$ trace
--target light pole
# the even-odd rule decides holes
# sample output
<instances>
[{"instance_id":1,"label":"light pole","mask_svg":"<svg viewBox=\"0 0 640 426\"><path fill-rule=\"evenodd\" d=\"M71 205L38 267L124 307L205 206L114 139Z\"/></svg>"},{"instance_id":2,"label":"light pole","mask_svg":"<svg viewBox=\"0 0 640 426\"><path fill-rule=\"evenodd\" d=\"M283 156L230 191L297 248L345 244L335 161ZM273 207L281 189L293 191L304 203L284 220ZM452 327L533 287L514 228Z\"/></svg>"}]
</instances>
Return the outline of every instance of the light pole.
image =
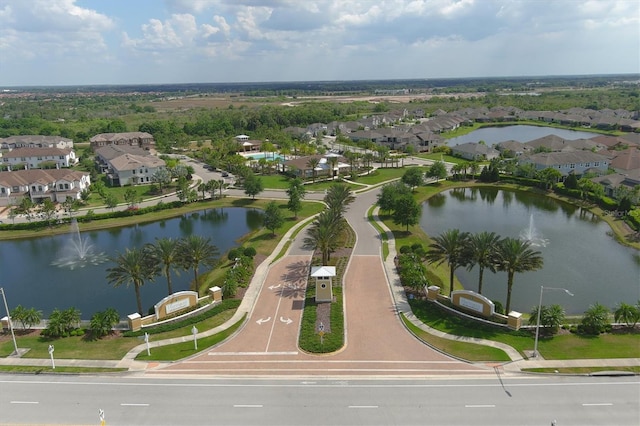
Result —
<instances>
[{"instance_id":1,"label":"light pole","mask_svg":"<svg viewBox=\"0 0 640 426\"><path fill-rule=\"evenodd\" d=\"M6 298L5 293L2 287L0 287L0 292L2 292L3 299L5 308L7 315L8 321L8 325L11 333L15 351L15 355L18 356L19 354L16 340L12 324L12 321L7 302Z\"/></svg>"},{"instance_id":2,"label":"light pole","mask_svg":"<svg viewBox=\"0 0 640 426\"><path fill-rule=\"evenodd\" d=\"M538 351L537 349L538 345L539 333L541 317L542 299L544 290L559 290L563 291L569 295L574 296L575 295L565 288L557 288L540 286L540 294L538 310L537 315L537 322L534 347L533 353L533 357L538 357Z\"/></svg>"}]
</instances>

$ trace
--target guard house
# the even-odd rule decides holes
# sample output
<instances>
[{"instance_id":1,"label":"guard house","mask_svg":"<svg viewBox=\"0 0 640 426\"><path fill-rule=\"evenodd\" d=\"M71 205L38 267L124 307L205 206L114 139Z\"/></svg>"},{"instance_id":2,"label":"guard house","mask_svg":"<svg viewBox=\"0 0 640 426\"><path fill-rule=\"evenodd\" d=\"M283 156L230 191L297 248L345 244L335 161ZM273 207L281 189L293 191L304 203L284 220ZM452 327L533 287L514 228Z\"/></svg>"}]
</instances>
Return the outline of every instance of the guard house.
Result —
<instances>
[{"instance_id":1,"label":"guard house","mask_svg":"<svg viewBox=\"0 0 640 426\"><path fill-rule=\"evenodd\" d=\"M316 302L333 302L332 281L332 277L336 277L336 269L332 266L315 266L311 268L311 277L315 278L315 285L316 291L315 298Z\"/></svg>"}]
</instances>

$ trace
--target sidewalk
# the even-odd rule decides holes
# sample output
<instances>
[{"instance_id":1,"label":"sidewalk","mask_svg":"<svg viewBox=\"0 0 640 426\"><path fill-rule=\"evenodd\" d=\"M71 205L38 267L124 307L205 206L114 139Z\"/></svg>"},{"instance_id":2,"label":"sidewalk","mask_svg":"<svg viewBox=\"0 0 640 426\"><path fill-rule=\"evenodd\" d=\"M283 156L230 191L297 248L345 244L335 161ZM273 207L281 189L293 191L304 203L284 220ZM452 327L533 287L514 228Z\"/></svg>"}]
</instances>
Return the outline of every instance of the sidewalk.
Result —
<instances>
[{"instance_id":1,"label":"sidewalk","mask_svg":"<svg viewBox=\"0 0 640 426\"><path fill-rule=\"evenodd\" d=\"M397 252L392 232L378 218L378 207L372 212L377 223L386 232L389 254L383 262L384 269L393 299L396 313L401 313L416 326L431 334L445 339L489 346L503 350L512 361L500 364L504 371L519 373L522 369L537 368L586 367L640 367L640 358L622 359L592 359L560 360L524 359L517 350L503 343L481 339L452 335L434 329L420 322L412 312L395 267L394 258ZM304 222L300 222L293 227L282 237L274 251L258 266L239 307L231 319L218 327L198 333L198 338L204 338L226 330L247 315L245 322L249 320L272 263L297 230L302 227ZM136 356L148 347L143 343L133 348L120 360L55 359L56 366L120 368L133 372L145 370L154 366L158 362L135 361ZM0 365L50 366L51 362L48 358L40 359L24 359L16 357L0 358ZM192 341L194 336L189 335L176 338L148 342L151 349L166 345ZM230 192L235 196L242 196L234 190Z\"/></svg>"}]
</instances>

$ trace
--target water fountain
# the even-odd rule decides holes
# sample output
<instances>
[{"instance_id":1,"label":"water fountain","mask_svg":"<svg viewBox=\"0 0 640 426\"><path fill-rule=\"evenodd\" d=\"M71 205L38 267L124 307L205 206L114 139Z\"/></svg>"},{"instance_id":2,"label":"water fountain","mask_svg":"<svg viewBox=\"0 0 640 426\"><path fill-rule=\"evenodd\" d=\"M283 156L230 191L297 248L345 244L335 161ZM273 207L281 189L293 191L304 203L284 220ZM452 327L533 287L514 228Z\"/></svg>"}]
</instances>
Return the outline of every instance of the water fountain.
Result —
<instances>
[{"instance_id":1,"label":"water fountain","mask_svg":"<svg viewBox=\"0 0 640 426\"><path fill-rule=\"evenodd\" d=\"M533 217L531 213L529 221L529 226L521 231L519 236L521 240L529 241L532 246L539 247L546 247L549 241L541 236L535 227Z\"/></svg>"},{"instance_id":2,"label":"water fountain","mask_svg":"<svg viewBox=\"0 0 640 426\"><path fill-rule=\"evenodd\" d=\"M104 252L97 253L88 238L83 238L80 232L77 220L73 219L71 223L71 227L68 240L62 249L59 257L50 264L58 267L71 269L82 268L88 265L97 265L105 262L109 259Z\"/></svg>"}]
</instances>

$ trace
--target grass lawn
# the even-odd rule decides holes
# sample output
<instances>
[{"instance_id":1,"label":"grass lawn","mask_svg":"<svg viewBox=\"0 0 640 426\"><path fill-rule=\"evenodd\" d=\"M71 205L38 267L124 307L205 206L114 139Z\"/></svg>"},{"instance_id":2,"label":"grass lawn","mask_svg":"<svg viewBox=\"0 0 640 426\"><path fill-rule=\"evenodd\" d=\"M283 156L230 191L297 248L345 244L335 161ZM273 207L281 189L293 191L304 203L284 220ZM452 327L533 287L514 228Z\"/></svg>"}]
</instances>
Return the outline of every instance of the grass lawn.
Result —
<instances>
[{"instance_id":1,"label":"grass lawn","mask_svg":"<svg viewBox=\"0 0 640 426\"><path fill-rule=\"evenodd\" d=\"M637 375L640 374L640 367L625 367L615 366L613 367L571 367L549 368L535 368L521 369L525 372L544 373L573 374L588 374L600 372L605 371L607 372L612 371L617 371L633 373Z\"/></svg>"},{"instance_id":2,"label":"grass lawn","mask_svg":"<svg viewBox=\"0 0 640 426\"><path fill-rule=\"evenodd\" d=\"M402 168L379 168L372 171L371 173L357 177L356 182L369 185L376 185L384 182L402 177L407 170L407 166Z\"/></svg>"},{"instance_id":3,"label":"grass lawn","mask_svg":"<svg viewBox=\"0 0 640 426\"><path fill-rule=\"evenodd\" d=\"M54 369L50 367L34 366L22 366L0 365L0 372L19 373L32 373L36 374L47 373L59 373L82 374L109 373L123 372L128 370L124 368L108 368L86 367L74 367L58 366Z\"/></svg>"},{"instance_id":4,"label":"grass lawn","mask_svg":"<svg viewBox=\"0 0 640 426\"><path fill-rule=\"evenodd\" d=\"M540 338L538 344L538 349L542 357L549 360L615 358L640 358L640 348L638 334L606 334L598 336L584 336L573 334L566 334ZM436 308L434 304L425 301L411 300L412 309L417 318L431 327L441 331L460 336L465 336L497 341L510 345L524 355L524 351L533 349L535 336L533 332L522 329L518 331L510 331L500 328L481 324L454 316Z\"/></svg>"},{"instance_id":5,"label":"grass lawn","mask_svg":"<svg viewBox=\"0 0 640 426\"><path fill-rule=\"evenodd\" d=\"M450 355L469 361L494 361L501 362L510 360L507 354L503 351L499 349L487 346L464 342L450 340L435 336L419 328L409 321L401 314L402 321L412 333L421 340L434 347Z\"/></svg>"},{"instance_id":6,"label":"grass lawn","mask_svg":"<svg viewBox=\"0 0 640 426\"><path fill-rule=\"evenodd\" d=\"M198 350L196 350L193 340L176 344L158 347L150 349L151 355L149 356L146 351L141 352L136 358L136 360L147 361L175 361L190 356L207 349L221 342L233 334L245 322L246 314L236 323L227 329L211 336L203 338L197 339Z\"/></svg>"},{"instance_id":7,"label":"grass lawn","mask_svg":"<svg viewBox=\"0 0 640 426\"><path fill-rule=\"evenodd\" d=\"M470 160L440 153L431 153L427 154L418 154L417 157L437 161L441 160L445 162L457 164L468 163Z\"/></svg>"}]
</instances>

